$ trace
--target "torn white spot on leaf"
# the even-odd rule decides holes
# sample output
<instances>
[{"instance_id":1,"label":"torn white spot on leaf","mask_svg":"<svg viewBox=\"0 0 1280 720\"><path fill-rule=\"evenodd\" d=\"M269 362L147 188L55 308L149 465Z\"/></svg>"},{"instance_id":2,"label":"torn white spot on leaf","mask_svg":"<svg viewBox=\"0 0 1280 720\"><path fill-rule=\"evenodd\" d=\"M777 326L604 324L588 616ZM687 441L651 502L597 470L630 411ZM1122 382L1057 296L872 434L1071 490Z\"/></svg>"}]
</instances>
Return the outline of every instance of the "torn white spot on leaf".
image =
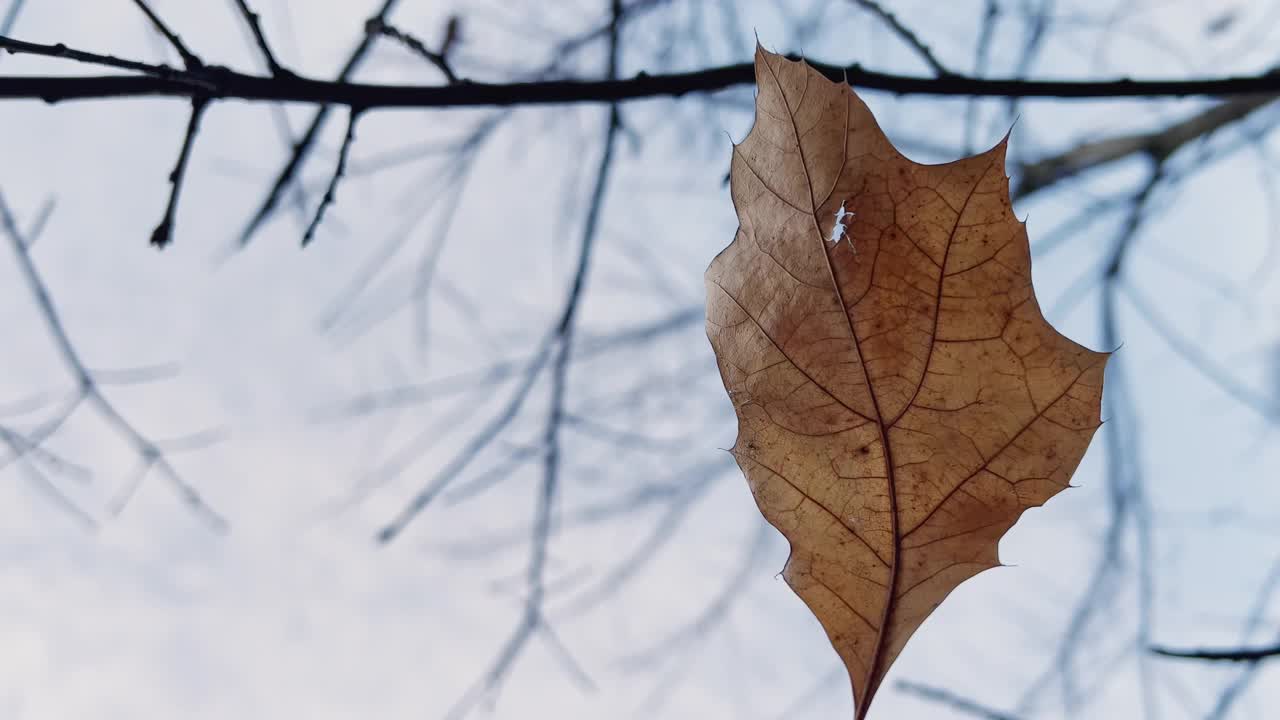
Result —
<instances>
[{"instance_id":1,"label":"torn white spot on leaf","mask_svg":"<svg viewBox=\"0 0 1280 720\"><path fill-rule=\"evenodd\" d=\"M847 200L842 202L841 206L835 214L835 220L833 224L828 242L834 243L838 243L841 238L847 237L851 251L856 254L856 248L853 242L853 238L847 234L847 223L856 213L846 210Z\"/></svg>"}]
</instances>

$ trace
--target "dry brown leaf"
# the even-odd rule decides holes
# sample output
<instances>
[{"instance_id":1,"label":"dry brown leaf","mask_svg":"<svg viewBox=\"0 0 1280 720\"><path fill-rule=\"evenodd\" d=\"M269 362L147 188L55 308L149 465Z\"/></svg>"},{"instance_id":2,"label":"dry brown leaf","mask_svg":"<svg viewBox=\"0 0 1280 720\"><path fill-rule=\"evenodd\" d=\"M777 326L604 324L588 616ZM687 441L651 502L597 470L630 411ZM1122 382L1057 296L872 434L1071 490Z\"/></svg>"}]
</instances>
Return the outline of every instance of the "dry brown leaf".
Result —
<instances>
[{"instance_id":1,"label":"dry brown leaf","mask_svg":"<svg viewBox=\"0 0 1280 720\"><path fill-rule=\"evenodd\" d=\"M1012 212L1004 166L1006 139L986 153L941 165L919 165L897 152L849 85L831 82L812 68L758 48L755 63L758 88L756 125L733 153L730 182L740 225L735 239L706 271L708 332L740 425L734 453L764 516L787 537L792 548L783 576L819 619L850 674L858 720L864 718L873 695L912 633L957 585L998 563L997 542L1022 513L1064 489L1098 427L1105 354L1091 351L1058 334L1044 319L1033 292L1026 229Z\"/></svg>"}]
</instances>

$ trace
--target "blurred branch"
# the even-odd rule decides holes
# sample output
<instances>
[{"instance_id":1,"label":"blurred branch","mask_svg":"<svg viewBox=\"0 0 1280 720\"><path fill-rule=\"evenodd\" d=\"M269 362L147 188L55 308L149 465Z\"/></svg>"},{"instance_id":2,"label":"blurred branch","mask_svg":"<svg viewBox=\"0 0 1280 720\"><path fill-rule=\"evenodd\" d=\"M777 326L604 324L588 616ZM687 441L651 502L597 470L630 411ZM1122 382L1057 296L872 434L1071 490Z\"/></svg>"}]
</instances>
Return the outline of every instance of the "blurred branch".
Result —
<instances>
[{"instance_id":1,"label":"blurred branch","mask_svg":"<svg viewBox=\"0 0 1280 720\"><path fill-rule=\"evenodd\" d=\"M1116 580L1124 560L1124 540L1131 524L1137 529L1141 579L1139 632L1145 637L1148 630L1150 593L1148 523L1141 473L1135 463L1131 470L1124 462L1125 443L1135 439L1124 432L1136 433L1130 420L1132 410L1125 388L1121 358L1112 355L1107 368L1107 410L1116 416L1102 426L1107 447L1105 476L1109 515L1101 552L1090 579L1070 616L1050 665L1023 694L1017 711L1027 712L1033 699L1047 688L1055 676L1061 686L1065 715L1073 717L1079 713L1076 704L1080 695L1076 683L1075 657L1091 624L1114 595ZM1101 324L1104 347L1110 350L1119 346L1120 331L1116 300L1124 266L1148 211L1152 194L1166 178L1162 163L1156 162L1141 188L1133 195L1129 209L1107 260L1102 280ZM1150 687L1143 672L1144 708L1148 707L1146 691Z\"/></svg>"},{"instance_id":2,"label":"blurred branch","mask_svg":"<svg viewBox=\"0 0 1280 720\"><path fill-rule=\"evenodd\" d=\"M1241 672L1221 689L1210 713L1205 716L1205 720L1224 720L1234 703L1239 700L1258 674L1264 657L1248 663ZM1246 621L1242 640L1247 641L1250 636L1264 620L1264 615L1276 590L1280 585L1280 561L1276 561L1272 566L1264 581Z\"/></svg>"},{"instance_id":3,"label":"blurred branch","mask_svg":"<svg viewBox=\"0 0 1280 720\"><path fill-rule=\"evenodd\" d=\"M544 345L526 361L514 360L501 361L480 370L452 375L422 383L402 385L360 394L340 404L316 412L317 418L340 420L416 405L423 405L445 396L465 391L469 387L497 383L512 377L522 370L527 371L538 364L547 351ZM609 352L637 347L656 340L665 335L687 329L704 321L704 309L699 305L677 310L653 321L607 334L585 336L574 353L576 359L599 356Z\"/></svg>"},{"instance_id":4,"label":"blurred branch","mask_svg":"<svg viewBox=\"0 0 1280 720\"><path fill-rule=\"evenodd\" d=\"M1021 166L1019 183L1012 193L1014 200L1025 197L1084 171L1093 169L1137 155L1146 155L1157 161L1162 161L1190 142L1206 136L1225 126L1249 117L1256 111L1269 107L1280 96L1269 94L1235 98L1212 107L1187 119L1158 130L1115 137L1084 143L1065 152Z\"/></svg>"},{"instance_id":5,"label":"blurred branch","mask_svg":"<svg viewBox=\"0 0 1280 720\"><path fill-rule=\"evenodd\" d=\"M1026 15L1025 41L1014 70L1013 77L1021 79L1026 77L1043 50L1045 37L1049 28L1055 0L1040 0L1035 10L1031 10L1031 1L1023 3L1023 10ZM1010 125L1018 115L1018 98L1010 97L1005 104L1004 125Z\"/></svg>"},{"instance_id":6,"label":"blurred branch","mask_svg":"<svg viewBox=\"0 0 1280 720\"><path fill-rule=\"evenodd\" d=\"M0 194L0 222L7 237L19 270L27 285L61 361L75 381L76 389L67 403L56 415L27 436L32 445L39 445L59 430L85 402L97 411L98 416L133 447L141 462L141 470L115 501L114 512L120 512L147 473L153 469L159 472L175 490L184 503L216 531L225 531L227 523L176 470L159 444L141 433L115 406L106 396L74 346L48 291L30 255L30 251L7 204ZM2 467L22 458L22 453L4 460Z\"/></svg>"},{"instance_id":7,"label":"blurred branch","mask_svg":"<svg viewBox=\"0 0 1280 720\"><path fill-rule=\"evenodd\" d=\"M1152 330L1163 339L1170 348L1203 376L1239 403L1269 420L1280 418L1280 399L1268 398L1249 388L1233 377L1231 373L1218 365L1195 343L1186 339L1174 329L1156 308L1156 304L1130 284L1126 284L1121 289Z\"/></svg>"},{"instance_id":8,"label":"blurred branch","mask_svg":"<svg viewBox=\"0 0 1280 720\"><path fill-rule=\"evenodd\" d=\"M1103 429L1106 451L1108 493L1112 511L1112 531L1108 533L1102 564L1118 567L1123 561L1123 515L1131 516L1137 556L1137 643L1142 647L1150 643L1154 596L1154 577L1151 569L1152 551L1150 509L1142 470L1138 413L1126 373L1126 358L1112 356L1106 374L1111 386L1105 398L1110 417ZM1149 211L1152 195L1164 180L1164 156L1154 156L1148 178L1136 195L1105 271L1101 309L1102 343L1106 349L1119 348L1122 336L1116 297L1125 285L1123 270ZM1137 656L1138 681L1143 717L1152 720L1160 715L1151 669L1144 653ZM1069 710L1074 700L1069 692L1065 692ZM1069 688L1070 677L1064 673L1064 688ZM1091 603L1097 609L1101 603Z\"/></svg>"},{"instance_id":9,"label":"blurred branch","mask_svg":"<svg viewBox=\"0 0 1280 720\"><path fill-rule=\"evenodd\" d=\"M907 681L898 681L896 685L897 689L905 693L913 695L921 699L944 705L953 710L967 715L985 720L1019 720L1013 715L1004 713L984 706L945 689Z\"/></svg>"},{"instance_id":10,"label":"blurred branch","mask_svg":"<svg viewBox=\"0 0 1280 720\"><path fill-rule=\"evenodd\" d=\"M894 15L874 0L851 0L857 5L874 15L890 28L894 34L902 40L916 52L934 72L939 77L955 75L941 63L931 50L911 29L907 27Z\"/></svg>"},{"instance_id":11,"label":"blurred branch","mask_svg":"<svg viewBox=\"0 0 1280 720\"><path fill-rule=\"evenodd\" d=\"M11 0L3 18L0 22L0 35L7 35L12 29L16 23L25 3L25 0Z\"/></svg>"},{"instance_id":12,"label":"blurred branch","mask_svg":"<svg viewBox=\"0 0 1280 720\"><path fill-rule=\"evenodd\" d=\"M1000 9L996 0L985 0L985 8L982 25L976 44L974 53L973 74L980 76L986 72ZM974 134L977 127L979 104L976 98L970 97L966 103L964 129L965 155L974 153Z\"/></svg>"},{"instance_id":13,"label":"blurred branch","mask_svg":"<svg viewBox=\"0 0 1280 720\"><path fill-rule=\"evenodd\" d=\"M67 496L35 462L39 461L55 470L75 469L82 477L89 475L87 471L44 449L22 434L0 424L0 441L9 449L10 457L16 459L29 477L34 481L37 488L84 527L89 530L96 530L98 525L96 520Z\"/></svg>"},{"instance_id":14,"label":"blurred branch","mask_svg":"<svg viewBox=\"0 0 1280 720\"><path fill-rule=\"evenodd\" d=\"M541 630L563 659L570 658L545 616L544 606L547 557L552 535L556 501L561 483L561 447L560 434L564 421L568 376L578 313L580 309L614 160L617 136L621 126L620 110L616 104L609 107L601 159L583 228L578 259L572 282L554 332L555 353L551 363L551 395L543 439L543 473L535 508L526 581L528 589L521 618L479 684L449 712L447 718L461 718L469 711L471 699L479 693L489 693L495 690L536 631ZM617 78L621 50L619 25L622 9L621 0L612 0L607 77ZM576 663L569 661L567 666L575 677L584 678Z\"/></svg>"},{"instance_id":15,"label":"blurred branch","mask_svg":"<svg viewBox=\"0 0 1280 720\"><path fill-rule=\"evenodd\" d=\"M525 365L521 382L501 410L460 449L425 486L421 488L397 515L378 532L377 541L384 544L396 539L412 521L436 499L498 436L516 417L532 389L538 377L550 358L551 337L542 344L536 355Z\"/></svg>"}]
</instances>

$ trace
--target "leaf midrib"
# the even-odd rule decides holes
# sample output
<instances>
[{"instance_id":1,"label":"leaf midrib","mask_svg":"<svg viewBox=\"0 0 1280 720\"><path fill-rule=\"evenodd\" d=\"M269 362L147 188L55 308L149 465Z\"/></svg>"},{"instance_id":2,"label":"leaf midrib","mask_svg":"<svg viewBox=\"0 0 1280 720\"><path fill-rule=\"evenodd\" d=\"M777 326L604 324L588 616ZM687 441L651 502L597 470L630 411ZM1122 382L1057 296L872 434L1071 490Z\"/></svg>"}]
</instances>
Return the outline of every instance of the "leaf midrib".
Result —
<instances>
[{"instance_id":1,"label":"leaf midrib","mask_svg":"<svg viewBox=\"0 0 1280 720\"><path fill-rule=\"evenodd\" d=\"M874 415L873 419L880 437L886 469L887 496L889 500L891 548L888 582L886 586L886 597L871 659L864 682L862 698L856 701L856 720L864 720L869 706L869 698L874 694L883 661L889 626L893 618L894 600L899 579L899 563L901 544L899 536L895 470L884 418L865 362L858 337L834 270L817 217L817 210L813 184L795 116L774 68L766 59L764 63L768 69L787 111L803 170L812 209L810 213L819 247L827 267L833 292L841 309L862 371L864 384L871 399ZM849 103L846 97L845 130L841 166L833 184L838 182L847 158L849 115ZM806 94L811 74L806 72Z\"/></svg>"}]
</instances>

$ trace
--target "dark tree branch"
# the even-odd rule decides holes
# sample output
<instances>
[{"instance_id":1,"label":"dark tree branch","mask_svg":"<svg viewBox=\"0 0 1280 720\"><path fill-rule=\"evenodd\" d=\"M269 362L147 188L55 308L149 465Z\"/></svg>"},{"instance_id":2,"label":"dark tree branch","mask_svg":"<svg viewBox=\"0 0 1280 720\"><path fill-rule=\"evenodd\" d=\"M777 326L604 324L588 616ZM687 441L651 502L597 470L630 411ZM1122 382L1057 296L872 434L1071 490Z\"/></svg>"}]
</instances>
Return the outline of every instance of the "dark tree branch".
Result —
<instances>
[{"instance_id":1,"label":"dark tree branch","mask_svg":"<svg viewBox=\"0 0 1280 720\"><path fill-rule=\"evenodd\" d=\"M347 82L345 73L335 82L297 76L277 78L251 75L220 67L177 73L175 77L133 76L0 76L0 99L36 99L51 102L70 100L153 96L188 97L203 90L220 99L358 106L369 109L473 107L615 102L716 91L754 83L754 65L747 62L687 72L652 75L643 72L624 80L556 80L502 83L461 82L444 86L370 84ZM864 89L916 95L1039 98L1113 98L1257 95L1280 93L1280 73L1268 72L1260 75L1174 80L1026 80L964 76L924 77L867 70L858 64L843 66L809 60L810 65L833 81L847 78L850 84ZM31 45L0 37L0 46L18 53Z\"/></svg>"},{"instance_id":2,"label":"dark tree branch","mask_svg":"<svg viewBox=\"0 0 1280 720\"><path fill-rule=\"evenodd\" d=\"M1280 644L1250 648L1204 649L1179 649L1160 646L1154 646L1150 648L1151 652L1160 656L1173 658L1225 662L1255 662L1280 656Z\"/></svg>"},{"instance_id":3,"label":"dark tree branch","mask_svg":"<svg viewBox=\"0 0 1280 720\"><path fill-rule=\"evenodd\" d=\"M234 0L237 7L252 33L270 73L274 78L293 74L279 63L268 42L262 29L260 16L250 8L246 0Z\"/></svg>"},{"instance_id":4,"label":"dark tree branch","mask_svg":"<svg viewBox=\"0 0 1280 720\"><path fill-rule=\"evenodd\" d=\"M171 185L171 190L163 218L152 232L150 243L160 249L167 247L172 240L172 233L177 205L182 188L191 151L204 112L208 104L208 97L196 96L192 98L192 106L183 142L175 165L169 176L168 180Z\"/></svg>"},{"instance_id":5,"label":"dark tree branch","mask_svg":"<svg viewBox=\"0 0 1280 720\"><path fill-rule=\"evenodd\" d=\"M332 104L345 104L352 108L449 107L610 101L718 90L754 80L750 63L657 77L641 73L630 80L521 82L506 84L459 82L442 53L433 53L419 41L387 25L386 18L396 0L388 0L368 22L364 38L334 83L303 78L279 70L248 6L238 0L272 69L272 77L251 76L220 67L205 67L141 0L134 0L184 54L187 71L66 48L61 45L41 45L0 37L0 47L21 52L64 58L139 72L143 77L112 76L35 78L29 77L0 78L0 98L40 98L50 102L74 98L158 95L320 103L321 107L241 235L242 246L273 211L316 139ZM1270 73L1263 76L1196 81L1043 82L973 78L947 72L936 78L901 76L816 63L816 67L830 77L848 77L853 84L875 89L940 94L1002 94L1095 97L1209 92L1230 93L1255 89L1280 90L1280 76ZM1124 138L1125 142L1110 142L1103 148L1087 146L1067 157L1051 158L1026 169L1019 192L1024 195L1064 175L1134 151L1135 142L1146 152L1166 154L1188 140L1188 130L1205 131L1206 124L1223 124L1267 103L1255 97L1231 102L1156 137ZM439 67L451 84L445 86L395 86L352 83L346 81L377 35L388 35L409 46ZM894 19L875 4L856 0L872 10L878 9L888 22Z\"/></svg>"}]
</instances>

